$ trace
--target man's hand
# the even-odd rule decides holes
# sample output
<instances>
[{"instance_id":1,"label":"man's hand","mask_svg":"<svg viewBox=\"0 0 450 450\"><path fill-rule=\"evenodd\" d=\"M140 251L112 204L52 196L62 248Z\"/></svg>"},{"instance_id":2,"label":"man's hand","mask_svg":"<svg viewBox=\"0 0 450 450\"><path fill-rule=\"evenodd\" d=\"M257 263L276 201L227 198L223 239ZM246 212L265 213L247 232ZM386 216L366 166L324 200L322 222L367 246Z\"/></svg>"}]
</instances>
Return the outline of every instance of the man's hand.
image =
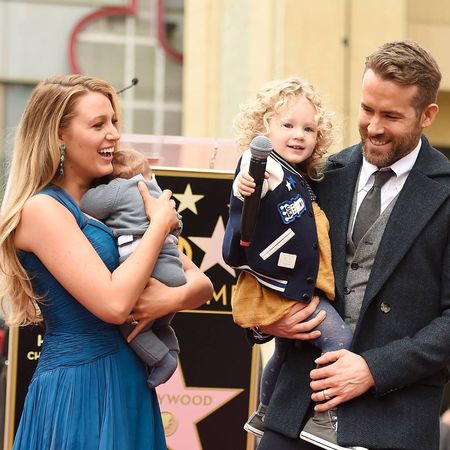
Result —
<instances>
[{"instance_id":1,"label":"man's hand","mask_svg":"<svg viewBox=\"0 0 450 450\"><path fill-rule=\"evenodd\" d=\"M316 412L324 412L338 405L361 395L373 387L375 383L366 361L360 356L347 350L340 350L326 353L314 361L322 367L312 370L310 374L312 380L310 384L311 388L314 392L311 397L313 401L318 402L315 408Z\"/></svg>"},{"instance_id":2,"label":"man's hand","mask_svg":"<svg viewBox=\"0 0 450 450\"><path fill-rule=\"evenodd\" d=\"M295 303L287 314L275 322L269 325L260 327L260 330L264 333L278 337L299 340L306 340L317 339L320 335L320 331L313 329L316 327L325 319L326 315L325 311L320 311L313 319L309 320L308 319L315 310L319 302L319 297L315 296L308 305L303 304L300 302Z\"/></svg>"}]
</instances>

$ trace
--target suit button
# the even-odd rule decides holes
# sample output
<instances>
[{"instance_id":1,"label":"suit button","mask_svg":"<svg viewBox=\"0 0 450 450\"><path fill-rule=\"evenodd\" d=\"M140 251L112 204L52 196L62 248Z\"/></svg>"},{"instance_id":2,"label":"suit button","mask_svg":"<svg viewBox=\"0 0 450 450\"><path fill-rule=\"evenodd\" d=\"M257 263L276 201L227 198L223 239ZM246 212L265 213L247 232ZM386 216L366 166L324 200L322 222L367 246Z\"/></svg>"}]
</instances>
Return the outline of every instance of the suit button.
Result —
<instances>
[{"instance_id":1,"label":"suit button","mask_svg":"<svg viewBox=\"0 0 450 450\"><path fill-rule=\"evenodd\" d=\"M310 295L306 293L305 293L303 294L302 294L301 298L306 301L310 299Z\"/></svg>"},{"instance_id":2,"label":"suit button","mask_svg":"<svg viewBox=\"0 0 450 450\"><path fill-rule=\"evenodd\" d=\"M309 217L313 217L314 213L313 215L313 212L310 210L309 209L307 213Z\"/></svg>"},{"instance_id":3,"label":"suit button","mask_svg":"<svg viewBox=\"0 0 450 450\"><path fill-rule=\"evenodd\" d=\"M345 295L349 295L352 291L351 289L346 286L344 289L344 293Z\"/></svg>"},{"instance_id":4,"label":"suit button","mask_svg":"<svg viewBox=\"0 0 450 450\"><path fill-rule=\"evenodd\" d=\"M391 310L391 306L390 304L386 302L382 302L380 305L380 311L386 314L390 312Z\"/></svg>"},{"instance_id":5,"label":"suit button","mask_svg":"<svg viewBox=\"0 0 450 450\"><path fill-rule=\"evenodd\" d=\"M318 245L315 241L312 245L313 249L318 249Z\"/></svg>"},{"instance_id":6,"label":"suit button","mask_svg":"<svg viewBox=\"0 0 450 450\"><path fill-rule=\"evenodd\" d=\"M306 280L307 283L310 284L314 284L314 279L311 277L307 277Z\"/></svg>"},{"instance_id":7,"label":"suit button","mask_svg":"<svg viewBox=\"0 0 450 450\"><path fill-rule=\"evenodd\" d=\"M356 263L351 263L350 267L351 267L352 270L357 270L359 267L360 266Z\"/></svg>"}]
</instances>

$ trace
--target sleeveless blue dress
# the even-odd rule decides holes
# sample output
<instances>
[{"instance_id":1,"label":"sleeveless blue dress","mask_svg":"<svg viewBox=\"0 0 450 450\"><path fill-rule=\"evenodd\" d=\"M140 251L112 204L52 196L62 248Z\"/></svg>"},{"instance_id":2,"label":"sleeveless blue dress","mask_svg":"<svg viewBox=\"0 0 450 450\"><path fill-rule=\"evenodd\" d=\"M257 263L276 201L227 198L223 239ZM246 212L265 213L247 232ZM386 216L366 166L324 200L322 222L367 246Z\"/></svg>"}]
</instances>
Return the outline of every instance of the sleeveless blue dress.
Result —
<instances>
[{"instance_id":1,"label":"sleeveless blue dress","mask_svg":"<svg viewBox=\"0 0 450 450\"><path fill-rule=\"evenodd\" d=\"M148 388L146 381L147 376L144 364L136 357L122 337L117 326L102 321L87 310L62 287L34 254L20 251L20 259L32 280L33 289L44 299L41 308L46 328L41 355L29 387L13 448L17 450L167 450L156 392ZM111 272L118 266L118 255L112 231L101 223L85 216L71 197L62 189L52 186L40 192L54 198L71 211L81 229ZM84 264L81 260L72 264Z\"/></svg>"}]
</instances>

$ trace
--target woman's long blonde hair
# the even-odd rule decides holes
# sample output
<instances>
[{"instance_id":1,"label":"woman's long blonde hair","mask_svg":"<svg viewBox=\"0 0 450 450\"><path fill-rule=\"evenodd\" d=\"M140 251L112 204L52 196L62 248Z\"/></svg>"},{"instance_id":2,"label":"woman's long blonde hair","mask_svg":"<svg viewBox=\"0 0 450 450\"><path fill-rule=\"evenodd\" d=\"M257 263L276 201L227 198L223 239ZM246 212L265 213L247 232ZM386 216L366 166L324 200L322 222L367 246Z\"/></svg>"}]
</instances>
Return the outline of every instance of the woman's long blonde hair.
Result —
<instances>
[{"instance_id":1,"label":"woman's long blonde hair","mask_svg":"<svg viewBox=\"0 0 450 450\"><path fill-rule=\"evenodd\" d=\"M67 127L74 115L75 103L80 96L90 92L98 92L109 98L118 119L120 114L118 97L113 87L104 80L78 75L69 75L45 79L36 86L26 107L17 130L7 189L3 203L0 218L0 298L9 325L25 325L42 321L38 304L39 299L33 290L29 277L19 260L15 242L15 231L20 221L22 209L29 198L50 184L56 178L60 159L60 153L58 136L60 128ZM7 299L8 307L4 304Z\"/></svg>"},{"instance_id":2,"label":"woman's long blonde hair","mask_svg":"<svg viewBox=\"0 0 450 450\"><path fill-rule=\"evenodd\" d=\"M245 104L241 105L240 111L234 122L234 127L237 133L237 144L241 152L246 150L255 136L269 134L270 129L269 122L279 108L283 107L298 96L303 96L312 103L317 112L318 131L316 148L311 156L302 166L302 172L312 179L322 179L320 169L327 150L334 138L334 131L332 119L333 114L325 109L318 92L311 84L297 77L290 77L282 80L274 80L264 85L258 92L255 100Z\"/></svg>"}]
</instances>

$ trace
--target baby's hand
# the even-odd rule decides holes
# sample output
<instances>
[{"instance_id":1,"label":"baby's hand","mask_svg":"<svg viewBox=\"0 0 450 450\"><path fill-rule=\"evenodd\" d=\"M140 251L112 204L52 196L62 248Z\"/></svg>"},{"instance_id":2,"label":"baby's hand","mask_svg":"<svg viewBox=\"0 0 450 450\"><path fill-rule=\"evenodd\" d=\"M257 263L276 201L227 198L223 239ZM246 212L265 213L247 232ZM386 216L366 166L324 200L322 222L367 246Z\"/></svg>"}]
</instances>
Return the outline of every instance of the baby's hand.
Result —
<instances>
[{"instance_id":1,"label":"baby's hand","mask_svg":"<svg viewBox=\"0 0 450 450\"><path fill-rule=\"evenodd\" d=\"M237 181L237 186L240 194L244 197L249 196L254 193L256 185L253 179L250 175L249 173L242 173L238 176Z\"/></svg>"}]
</instances>

